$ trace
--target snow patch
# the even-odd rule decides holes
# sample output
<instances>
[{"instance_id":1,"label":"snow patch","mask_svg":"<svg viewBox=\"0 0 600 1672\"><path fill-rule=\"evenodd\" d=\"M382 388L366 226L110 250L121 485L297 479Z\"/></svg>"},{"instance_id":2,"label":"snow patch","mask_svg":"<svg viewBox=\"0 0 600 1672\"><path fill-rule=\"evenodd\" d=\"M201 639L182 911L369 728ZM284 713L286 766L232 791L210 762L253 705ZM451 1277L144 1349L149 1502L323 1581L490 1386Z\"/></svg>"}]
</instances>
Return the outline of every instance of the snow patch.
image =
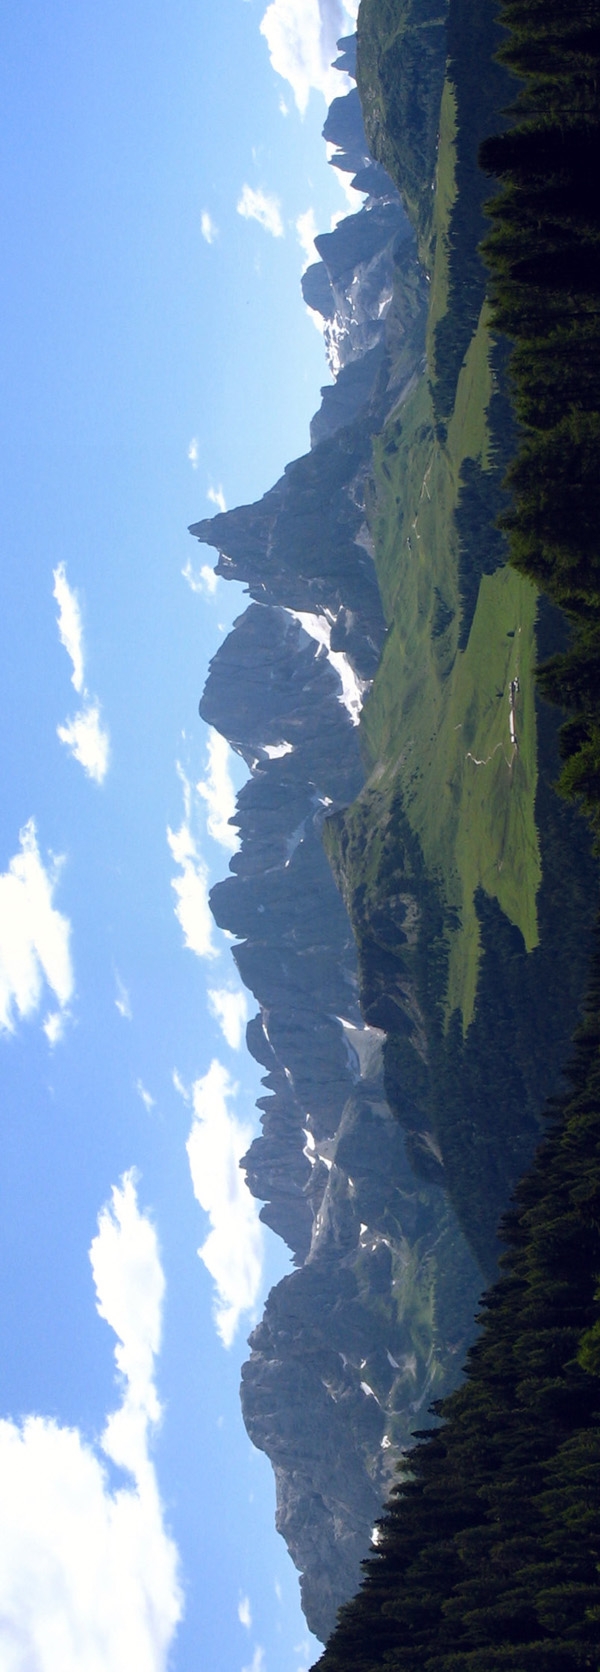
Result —
<instances>
[{"instance_id":1,"label":"snow patch","mask_svg":"<svg viewBox=\"0 0 600 1672\"><path fill-rule=\"evenodd\" d=\"M294 745L286 740L280 743L272 745L263 745L263 752L270 760L282 758L293 751Z\"/></svg>"},{"instance_id":2,"label":"snow patch","mask_svg":"<svg viewBox=\"0 0 600 1672\"><path fill-rule=\"evenodd\" d=\"M382 1030L368 1025L358 1026L339 1014L336 1019L340 1022L344 1030L345 1042L350 1058L358 1062L359 1076L363 1078L369 1073L374 1059L380 1052L386 1036Z\"/></svg>"},{"instance_id":3,"label":"snow patch","mask_svg":"<svg viewBox=\"0 0 600 1672\"><path fill-rule=\"evenodd\" d=\"M315 1141L312 1133L305 1128L303 1131L306 1142L303 1148L303 1154L307 1159L313 1168L317 1161Z\"/></svg>"},{"instance_id":4,"label":"snow patch","mask_svg":"<svg viewBox=\"0 0 600 1672\"><path fill-rule=\"evenodd\" d=\"M338 676L341 686L340 700L347 710L354 725L358 725L365 696L370 682L359 679L345 653L332 651L331 646L331 622L323 615L310 612L289 610L288 614L298 621L304 632L315 640L324 651L331 665Z\"/></svg>"},{"instance_id":5,"label":"snow patch","mask_svg":"<svg viewBox=\"0 0 600 1672\"><path fill-rule=\"evenodd\" d=\"M306 828L307 818L305 817L286 841L286 858L284 864L284 868L288 867L292 857L297 848L304 839Z\"/></svg>"}]
</instances>

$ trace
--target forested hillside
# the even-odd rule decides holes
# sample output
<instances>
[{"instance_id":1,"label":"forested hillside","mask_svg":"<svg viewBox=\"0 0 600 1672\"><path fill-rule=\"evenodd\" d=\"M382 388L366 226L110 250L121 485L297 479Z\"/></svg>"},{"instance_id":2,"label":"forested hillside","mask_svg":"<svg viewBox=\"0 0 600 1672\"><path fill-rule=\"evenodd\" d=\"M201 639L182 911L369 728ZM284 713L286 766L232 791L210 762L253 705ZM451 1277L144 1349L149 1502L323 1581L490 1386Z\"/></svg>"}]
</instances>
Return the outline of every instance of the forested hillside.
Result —
<instances>
[{"instance_id":1,"label":"forested hillside","mask_svg":"<svg viewBox=\"0 0 600 1672\"><path fill-rule=\"evenodd\" d=\"M531 1174L519 1188L516 1207L505 1223L504 1275L484 1300L482 1336L469 1355L466 1384L442 1404L443 1427L426 1436L413 1451L380 1529L377 1550L366 1565L362 1593L346 1608L319 1664L323 1672L384 1667L400 1672L486 1672L493 1666L544 1672L597 1666L600 1613L600 1421L599 1412L600 1336L598 1289L600 1266L600 971L596 962L585 1023L579 1035L569 1094L552 1110L552 1131Z\"/></svg>"},{"instance_id":2,"label":"forested hillside","mask_svg":"<svg viewBox=\"0 0 600 1672\"><path fill-rule=\"evenodd\" d=\"M386 1668L399 1672L488 1672L495 1667L560 1672L597 1667L600 1630L600 966L596 954L565 1091L547 1106L548 1135L503 1224L503 1274L484 1300L481 1336L469 1355L465 1385L435 1409L442 1426L424 1435L406 1460L357 1599L347 1606L319 1664L323 1671ZM583 807L594 833L600 820L599 443L600 216L597 181L600 46L597 7L575 0L506 0L499 58L517 82L508 126L483 142L480 162L496 183L484 253L490 268L491 325L512 344L510 378L518 431L508 478L511 502L501 515L513 573L527 577L562 613L562 642L542 660L538 686L566 715L561 735L561 795ZM565 937L573 930L572 902L564 891L562 923ZM489 1063L490 1099L497 1097L498 1061ZM597 902L592 888L586 907L592 926Z\"/></svg>"}]
</instances>

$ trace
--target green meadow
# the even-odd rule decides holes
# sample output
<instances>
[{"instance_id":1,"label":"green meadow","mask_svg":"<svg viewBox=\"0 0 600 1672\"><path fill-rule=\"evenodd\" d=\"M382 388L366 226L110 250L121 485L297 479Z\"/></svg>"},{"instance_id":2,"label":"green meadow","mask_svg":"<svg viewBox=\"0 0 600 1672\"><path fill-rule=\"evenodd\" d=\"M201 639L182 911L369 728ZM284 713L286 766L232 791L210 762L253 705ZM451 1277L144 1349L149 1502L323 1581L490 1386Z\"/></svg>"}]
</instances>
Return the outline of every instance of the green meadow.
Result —
<instances>
[{"instance_id":1,"label":"green meadow","mask_svg":"<svg viewBox=\"0 0 600 1672\"><path fill-rule=\"evenodd\" d=\"M536 898L540 880L540 855L534 815L537 777L534 684L536 594L532 584L507 567L481 578L476 608L465 650L457 649L461 609L455 516L461 466L467 457L488 466L487 410L492 391L488 328L482 314L460 372L453 413L443 440L435 432L430 386L425 378L374 443L370 514L378 579L389 629L382 659L362 720L362 740L369 774L367 792L374 819L386 821L385 807L400 793L404 812L451 912L446 1013L459 1008L466 1028L474 1013L480 942L475 896L479 887L496 899L531 951L538 941ZM431 282L432 308L438 319L447 291L446 223L452 200L453 98L446 87L442 104L434 257ZM519 681L514 706L515 744L510 737L511 681Z\"/></svg>"}]
</instances>

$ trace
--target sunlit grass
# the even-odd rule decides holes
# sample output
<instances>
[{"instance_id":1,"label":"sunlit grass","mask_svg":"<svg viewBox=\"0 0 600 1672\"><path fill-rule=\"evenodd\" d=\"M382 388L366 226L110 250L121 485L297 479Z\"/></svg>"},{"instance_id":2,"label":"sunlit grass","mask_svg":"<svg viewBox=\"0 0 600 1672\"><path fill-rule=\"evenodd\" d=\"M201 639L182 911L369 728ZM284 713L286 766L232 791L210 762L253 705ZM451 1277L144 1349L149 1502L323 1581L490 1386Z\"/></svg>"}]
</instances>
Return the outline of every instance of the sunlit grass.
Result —
<instances>
[{"instance_id":1,"label":"sunlit grass","mask_svg":"<svg viewBox=\"0 0 600 1672\"><path fill-rule=\"evenodd\" d=\"M381 834L388 825L392 802L400 790L403 809L450 912L447 1014L459 1008L465 1028L473 1017L480 951L475 895L479 887L495 898L531 950L538 940L536 898L541 878L539 845L535 822L537 771L534 683L536 590L508 567L482 579L467 646L458 651L460 608L457 537L454 520L462 462L467 456L488 465L486 411L492 391L488 331L483 310L463 364L445 442L436 437L429 387L425 378L374 443L374 482L370 510L378 580L389 630L374 685L360 724L367 771L371 837L367 842L367 888L375 885ZM431 324L444 308L447 291L447 255L444 234L454 189L454 102L448 85L442 103ZM510 735L510 681L520 682L515 709L516 749Z\"/></svg>"}]
</instances>

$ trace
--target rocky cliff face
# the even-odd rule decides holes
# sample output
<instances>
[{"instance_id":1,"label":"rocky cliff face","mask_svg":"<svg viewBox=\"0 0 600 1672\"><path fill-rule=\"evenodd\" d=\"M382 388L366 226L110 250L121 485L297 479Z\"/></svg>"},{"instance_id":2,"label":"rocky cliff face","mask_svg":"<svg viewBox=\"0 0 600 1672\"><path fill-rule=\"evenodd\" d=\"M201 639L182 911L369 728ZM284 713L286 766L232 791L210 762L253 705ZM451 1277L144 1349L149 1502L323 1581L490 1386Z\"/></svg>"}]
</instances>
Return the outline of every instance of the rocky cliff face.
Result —
<instances>
[{"instance_id":1,"label":"rocky cliff face","mask_svg":"<svg viewBox=\"0 0 600 1672\"><path fill-rule=\"evenodd\" d=\"M259 1009L247 1032L248 1049L265 1070L260 1130L242 1164L252 1193L262 1202L261 1216L290 1246L297 1269L272 1291L243 1371L242 1406L249 1435L272 1459L277 1484L277 1524L301 1573L303 1605L310 1628L325 1641L339 1605L355 1591L374 1522L389 1486L393 1464L432 1395L451 1383L469 1335L479 1279L438 1182L432 1155L432 1182L411 1173L401 1129L389 1113L382 1087L382 1034L360 1016L356 951L349 920L323 851L323 820L355 797L364 783L356 724L382 649L385 629L363 508L373 432L421 364L425 300L411 232L390 181L368 156L356 97L334 102L325 132L339 150L335 162L367 183L365 208L318 241L320 260L304 277L305 298L324 317L336 378L312 427L312 452L294 463L262 501L193 525L192 534L218 550L217 574L245 582L252 602L212 661L199 712L244 758L251 772L236 805L240 844L227 876L210 894L215 920L236 938L232 956ZM353 44L344 42L342 66L349 67Z\"/></svg>"},{"instance_id":2,"label":"rocky cliff face","mask_svg":"<svg viewBox=\"0 0 600 1672\"><path fill-rule=\"evenodd\" d=\"M364 519L364 482L370 458L370 439L357 422L288 467L283 478L256 505L238 508L192 526L190 533L220 551L216 571L222 577L244 581L253 600L267 607L277 606L319 617L323 631L331 631L333 651L347 650L358 677L369 679L375 671L384 633L384 623Z\"/></svg>"},{"instance_id":3,"label":"rocky cliff face","mask_svg":"<svg viewBox=\"0 0 600 1672\"><path fill-rule=\"evenodd\" d=\"M315 240L320 260L308 267L301 282L305 302L322 317L326 352L335 383L322 390L322 404L311 425L312 447L363 412L370 401L399 387L411 374L423 343L418 321L424 312L425 283L416 258L415 238L390 175L369 156L357 89L333 102L323 132L327 141L336 148L331 160L336 167L353 175L351 185L367 194L362 210ZM389 345L394 338L394 374L390 382ZM347 53L339 63L349 69Z\"/></svg>"},{"instance_id":4,"label":"rocky cliff face","mask_svg":"<svg viewBox=\"0 0 600 1672\"><path fill-rule=\"evenodd\" d=\"M354 1055L354 1087L344 1103L333 1139L319 1139L312 1115L306 1116L304 1153L312 1172L305 1189L314 1215L310 1244L302 1267L271 1291L262 1321L250 1338L251 1355L242 1372L242 1411L251 1440L269 1455L275 1472L277 1499L276 1522L301 1573L302 1606L312 1631L325 1642L335 1622L337 1607L356 1591L374 1525L390 1486L397 1459L431 1400L453 1381L471 1335L480 1280L440 1189L417 1182L407 1160L401 1129L391 1118L382 1090L380 1037L373 1030L347 1028L347 1050Z\"/></svg>"}]
</instances>

